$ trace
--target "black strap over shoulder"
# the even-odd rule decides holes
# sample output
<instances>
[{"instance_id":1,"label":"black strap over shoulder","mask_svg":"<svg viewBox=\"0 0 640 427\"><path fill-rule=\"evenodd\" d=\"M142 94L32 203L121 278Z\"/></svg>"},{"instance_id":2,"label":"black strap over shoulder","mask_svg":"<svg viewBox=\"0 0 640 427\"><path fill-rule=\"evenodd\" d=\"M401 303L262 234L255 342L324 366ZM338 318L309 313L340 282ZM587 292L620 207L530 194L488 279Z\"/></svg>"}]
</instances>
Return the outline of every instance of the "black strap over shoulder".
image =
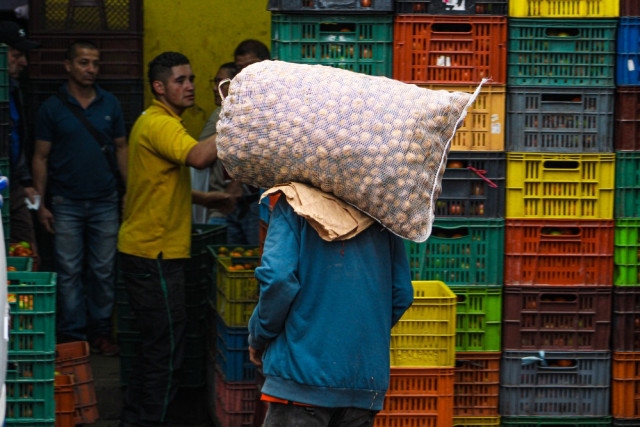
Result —
<instances>
[{"instance_id":1,"label":"black strap over shoulder","mask_svg":"<svg viewBox=\"0 0 640 427\"><path fill-rule=\"evenodd\" d=\"M71 103L64 92L61 90L57 92L57 96L75 117L83 124L93 137L100 147L116 180L116 184L119 192L123 193L125 189L124 184L116 166L113 156L110 155L104 135L97 130L90 122L84 114L80 106Z\"/></svg>"}]
</instances>

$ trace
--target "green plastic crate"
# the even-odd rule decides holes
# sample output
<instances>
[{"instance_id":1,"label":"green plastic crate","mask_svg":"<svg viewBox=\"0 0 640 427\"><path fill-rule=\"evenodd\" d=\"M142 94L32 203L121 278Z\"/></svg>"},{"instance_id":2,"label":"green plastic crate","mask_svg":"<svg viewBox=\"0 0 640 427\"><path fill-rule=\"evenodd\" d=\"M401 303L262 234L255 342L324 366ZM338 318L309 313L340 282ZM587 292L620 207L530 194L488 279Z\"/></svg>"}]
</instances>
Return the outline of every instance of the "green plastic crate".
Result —
<instances>
[{"instance_id":1,"label":"green plastic crate","mask_svg":"<svg viewBox=\"0 0 640 427\"><path fill-rule=\"evenodd\" d=\"M47 354L26 356L28 355L10 357L8 363L6 382L7 399L6 404L6 426L12 426L16 425L25 426L45 425L53 426L55 418L54 383L54 353L50 352Z\"/></svg>"},{"instance_id":2,"label":"green plastic crate","mask_svg":"<svg viewBox=\"0 0 640 427\"><path fill-rule=\"evenodd\" d=\"M632 151L617 151L616 156L615 179L615 199L614 212L615 218L636 218L640 217L640 152Z\"/></svg>"},{"instance_id":3,"label":"green plastic crate","mask_svg":"<svg viewBox=\"0 0 640 427\"><path fill-rule=\"evenodd\" d=\"M449 287L457 296L456 319L456 352L501 351L502 296L502 286L459 286L455 285Z\"/></svg>"},{"instance_id":4,"label":"green plastic crate","mask_svg":"<svg viewBox=\"0 0 640 427\"><path fill-rule=\"evenodd\" d=\"M370 75L392 77L393 15L316 15L272 14L271 20L272 52L272 59L304 64L318 64L336 67Z\"/></svg>"},{"instance_id":5,"label":"green plastic crate","mask_svg":"<svg viewBox=\"0 0 640 427\"><path fill-rule=\"evenodd\" d=\"M44 272L8 272L8 299L11 317L10 321L8 353L10 357L16 355L29 355L50 353L55 350L56 273Z\"/></svg>"},{"instance_id":6,"label":"green plastic crate","mask_svg":"<svg viewBox=\"0 0 640 427\"><path fill-rule=\"evenodd\" d=\"M10 256L6 258L7 267L15 267L18 271L22 271L29 272L33 271L33 257L12 257Z\"/></svg>"},{"instance_id":7,"label":"green plastic crate","mask_svg":"<svg viewBox=\"0 0 640 427\"><path fill-rule=\"evenodd\" d=\"M449 219L445 220L435 219L433 226L432 233L427 241L420 243L404 240L410 265L412 280L440 280L449 285L460 285L481 286L502 285L503 281L504 246L504 219Z\"/></svg>"},{"instance_id":8,"label":"green plastic crate","mask_svg":"<svg viewBox=\"0 0 640 427\"><path fill-rule=\"evenodd\" d=\"M546 426L555 427L559 426L568 427L607 426L611 426L612 421L612 417L554 417L550 416L540 417L509 417L501 416L502 427L542 427Z\"/></svg>"},{"instance_id":9,"label":"green plastic crate","mask_svg":"<svg viewBox=\"0 0 640 427\"><path fill-rule=\"evenodd\" d=\"M574 20L546 19L521 19L509 18L509 38L507 64L507 85L615 87L616 34L617 20L589 19Z\"/></svg>"},{"instance_id":10,"label":"green plastic crate","mask_svg":"<svg viewBox=\"0 0 640 427\"><path fill-rule=\"evenodd\" d=\"M8 62L8 49L7 45L0 43L0 102L9 102L9 85Z\"/></svg>"},{"instance_id":11,"label":"green plastic crate","mask_svg":"<svg viewBox=\"0 0 640 427\"><path fill-rule=\"evenodd\" d=\"M640 286L640 218L635 219L615 219L614 244L614 285L621 286Z\"/></svg>"}]
</instances>

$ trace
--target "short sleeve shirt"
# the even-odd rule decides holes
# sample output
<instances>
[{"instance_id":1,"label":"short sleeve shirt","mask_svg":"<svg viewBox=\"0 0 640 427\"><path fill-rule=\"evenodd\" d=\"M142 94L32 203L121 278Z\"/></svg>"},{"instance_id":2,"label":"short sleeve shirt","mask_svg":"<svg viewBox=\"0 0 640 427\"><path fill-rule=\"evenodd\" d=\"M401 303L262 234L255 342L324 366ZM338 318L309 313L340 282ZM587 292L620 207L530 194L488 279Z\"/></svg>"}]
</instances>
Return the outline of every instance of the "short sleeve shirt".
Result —
<instances>
[{"instance_id":1,"label":"short sleeve shirt","mask_svg":"<svg viewBox=\"0 0 640 427\"><path fill-rule=\"evenodd\" d=\"M133 127L129 138L128 173L127 189L123 222L119 233L118 250L124 253L145 258L155 259L161 254L164 259L188 258L190 254L191 222L191 206L192 202L190 173L186 163L187 155L198 142L188 134L179 116L158 100L154 100L153 104L138 118Z\"/></svg>"},{"instance_id":2,"label":"short sleeve shirt","mask_svg":"<svg viewBox=\"0 0 640 427\"><path fill-rule=\"evenodd\" d=\"M106 197L116 190L116 178L101 148L101 144L57 96L51 96L41 106L37 115L35 138L52 143L48 159L48 173L52 194L72 199L92 199ZM95 85L96 97L82 113L96 129L104 135L109 155L114 156L115 150L114 139L126 136L124 121L120 104L115 96ZM70 102L79 106L75 98L69 95L65 85L61 90Z\"/></svg>"}]
</instances>

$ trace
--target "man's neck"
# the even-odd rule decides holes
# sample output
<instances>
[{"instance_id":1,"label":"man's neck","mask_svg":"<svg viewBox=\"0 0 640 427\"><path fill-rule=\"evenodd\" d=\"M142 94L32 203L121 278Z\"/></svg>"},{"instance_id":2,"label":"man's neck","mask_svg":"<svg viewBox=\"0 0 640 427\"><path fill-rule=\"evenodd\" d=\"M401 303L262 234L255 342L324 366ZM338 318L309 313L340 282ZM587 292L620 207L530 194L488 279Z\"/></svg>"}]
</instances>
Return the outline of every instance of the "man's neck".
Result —
<instances>
[{"instance_id":1,"label":"man's neck","mask_svg":"<svg viewBox=\"0 0 640 427\"><path fill-rule=\"evenodd\" d=\"M84 108L86 108L96 96L96 91L94 85L88 86L82 86L70 80L69 80L67 84L67 89L69 94L77 100L80 105Z\"/></svg>"}]
</instances>

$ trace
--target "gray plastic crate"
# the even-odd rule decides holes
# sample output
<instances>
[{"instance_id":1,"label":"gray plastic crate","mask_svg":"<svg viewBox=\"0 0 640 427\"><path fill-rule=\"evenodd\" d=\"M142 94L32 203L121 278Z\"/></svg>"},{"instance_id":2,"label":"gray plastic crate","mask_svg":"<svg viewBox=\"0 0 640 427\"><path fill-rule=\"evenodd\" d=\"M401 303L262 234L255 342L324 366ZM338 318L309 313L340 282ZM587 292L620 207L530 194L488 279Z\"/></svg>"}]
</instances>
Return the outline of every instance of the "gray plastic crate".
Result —
<instances>
[{"instance_id":1,"label":"gray plastic crate","mask_svg":"<svg viewBox=\"0 0 640 427\"><path fill-rule=\"evenodd\" d=\"M564 88L558 87L534 87L510 86L507 100L507 151L520 152L595 153L613 151L613 135L615 88L581 87Z\"/></svg>"},{"instance_id":2,"label":"gray plastic crate","mask_svg":"<svg viewBox=\"0 0 640 427\"><path fill-rule=\"evenodd\" d=\"M393 0L370 0L369 5L365 6L361 0L269 0L267 10L274 12L301 13L333 13L337 12L346 13L387 13L393 11Z\"/></svg>"},{"instance_id":3,"label":"gray plastic crate","mask_svg":"<svg viewBox=\"0 0 640 427\"><path fill-rule=\"evenodd\" d=\"M526 363L527 358L535 358L542 359L540 352L530 351L504 351L501 368L500 414L506 416L605 416L610 415L611 355L609 351L590 351L572 352L544 351L544 359Z\"/></svg>"}]
</instances>

